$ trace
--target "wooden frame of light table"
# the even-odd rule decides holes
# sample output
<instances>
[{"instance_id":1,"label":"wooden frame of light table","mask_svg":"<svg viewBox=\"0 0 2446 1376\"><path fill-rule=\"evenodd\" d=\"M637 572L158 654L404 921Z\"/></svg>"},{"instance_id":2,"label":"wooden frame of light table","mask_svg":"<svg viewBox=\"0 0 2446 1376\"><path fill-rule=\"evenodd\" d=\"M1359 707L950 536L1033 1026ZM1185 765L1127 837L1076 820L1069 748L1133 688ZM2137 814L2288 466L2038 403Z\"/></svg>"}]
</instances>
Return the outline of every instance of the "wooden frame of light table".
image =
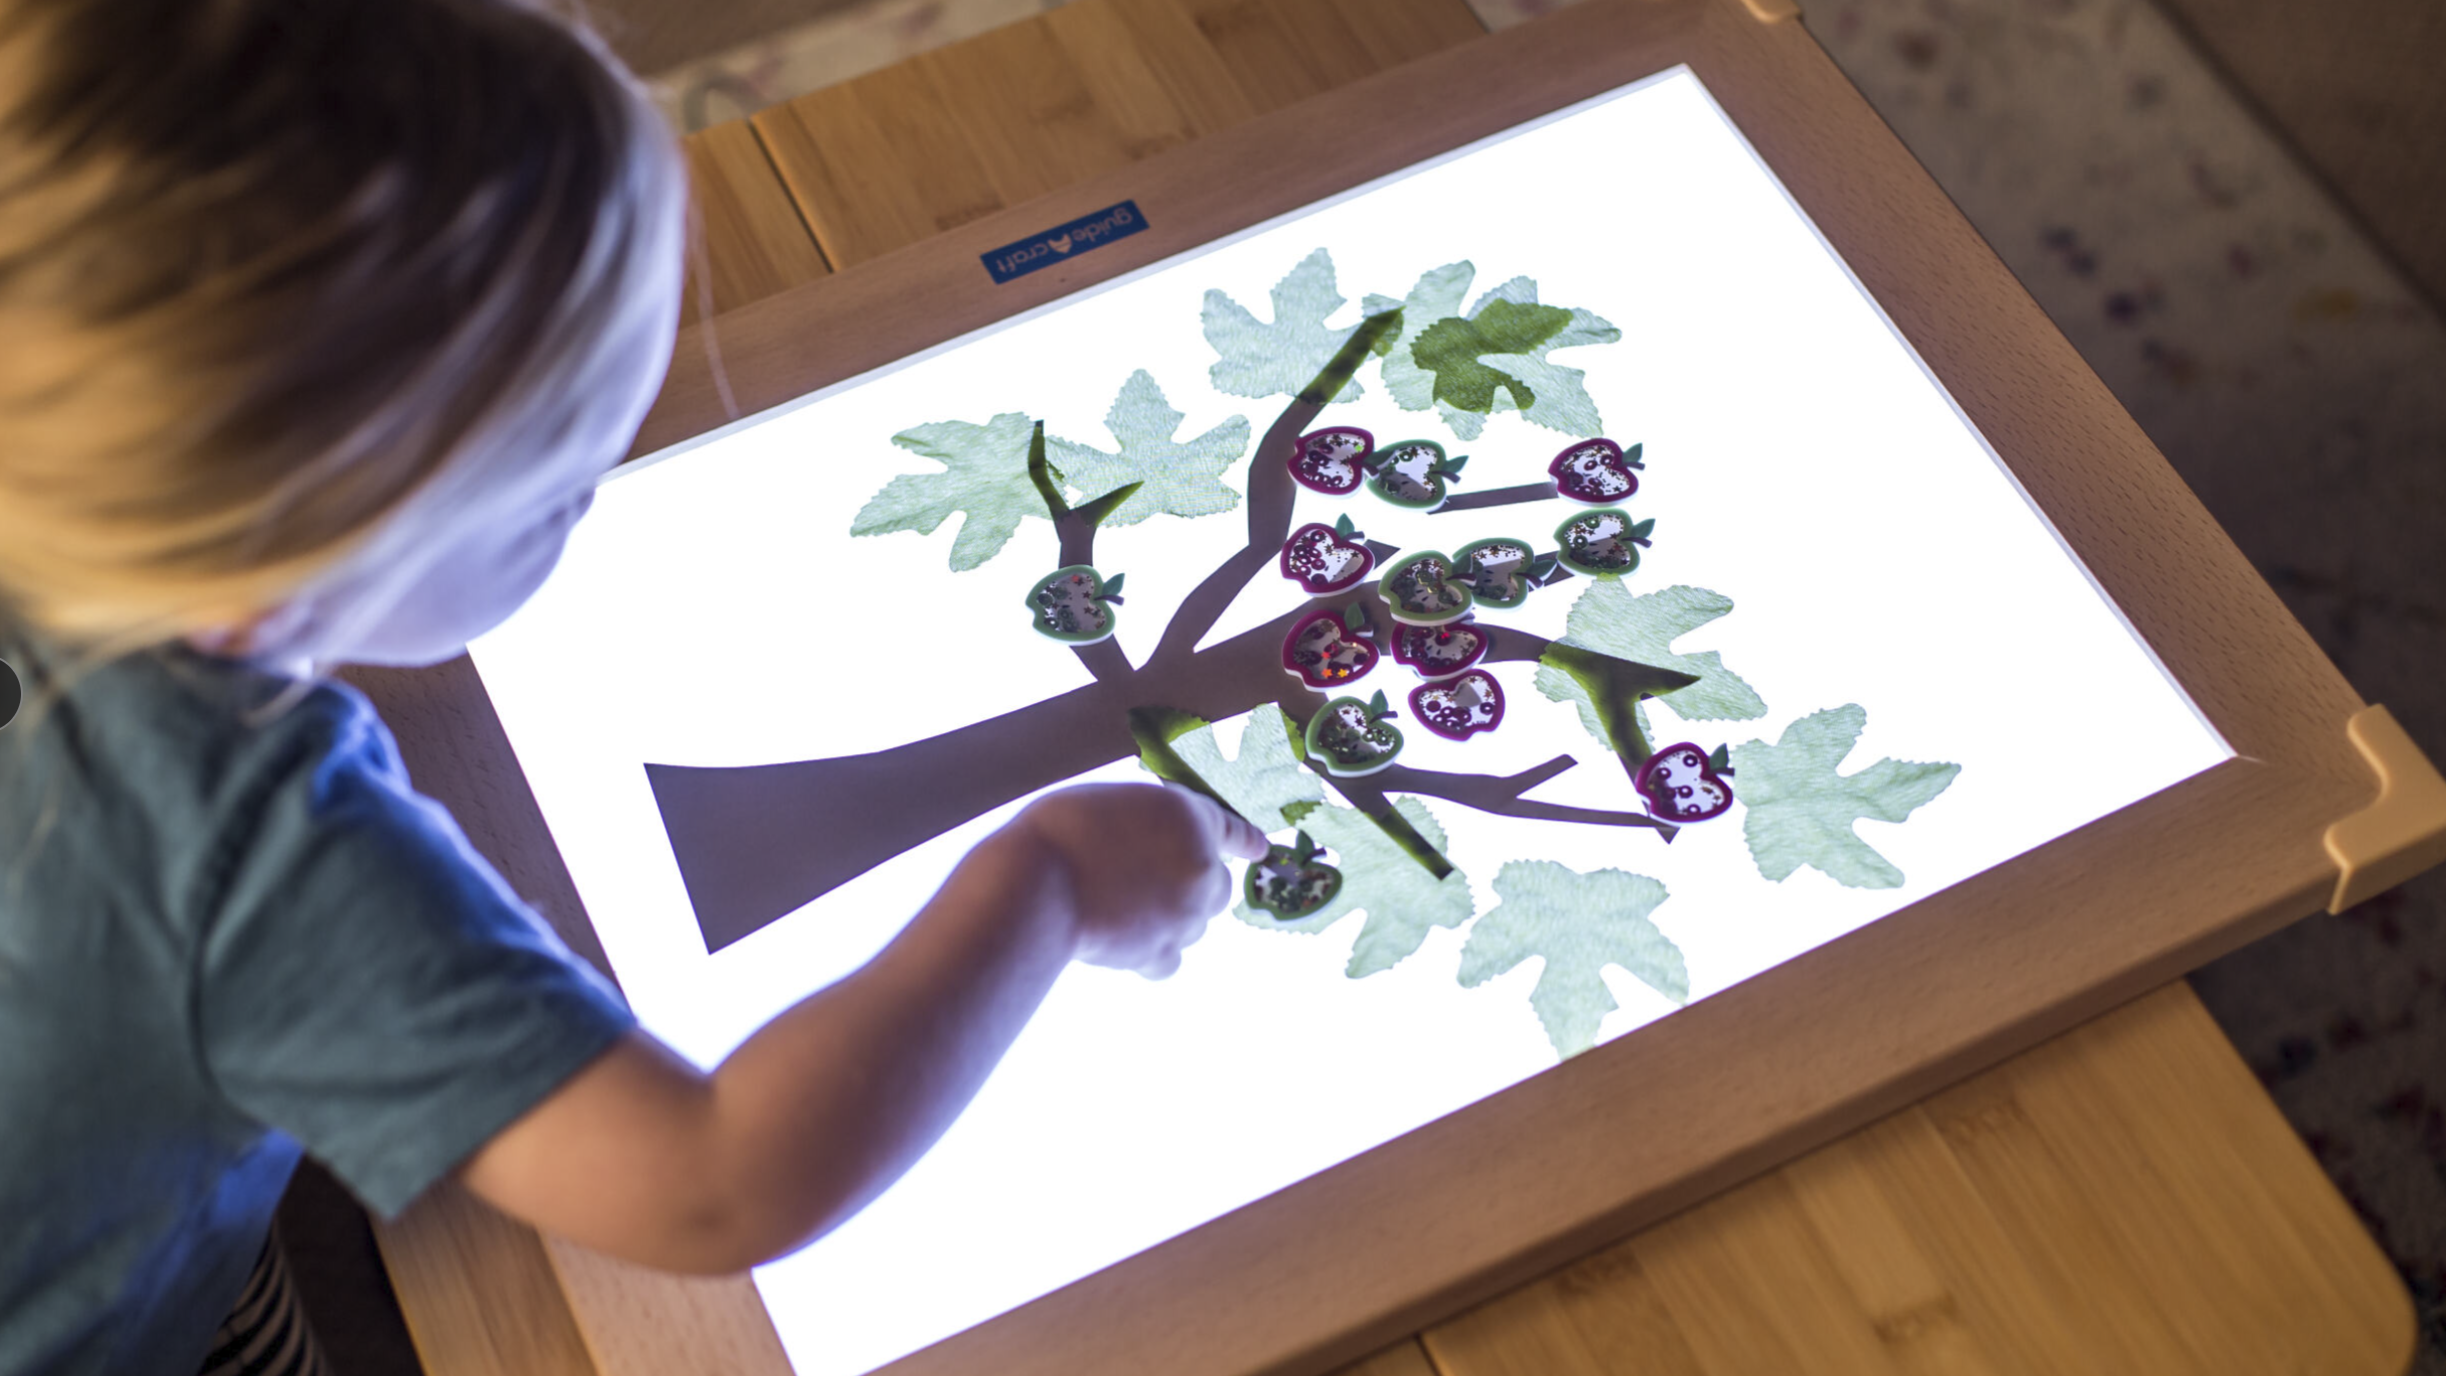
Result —
<instances>
[{"instance_id":1,"label":"wooden frame of light table","mask_svg":"<svg viewBox=\"0 0 2446 1376\"><path fill-rule=\"evenodd\" d=\"M2239 757L1523 1083L885 1368L891 1375L1232 1376L1323 1371L1618 1238L2104 1010L2280 925L2436 862L2446 811L2435 771L2343 680L2038 307L1806 33L1774 0L1598 0L1335 91L717 318L729 400L720 395L699 323L681 335L672 374L636 445L644 455L848 378L1679 63L1694 71ZM601 1370L789 1370L748 1282L668 1279L547 1243L579 1337ZM415 758L418 729L479 739L469 797L524 792L472 674L378 688ZM1139 203L1149 229L998 288L979 266L984 251L1125 198ZM512 796L483 822L521 888L576 903L531 800Z\"/></svg>"}]
</instances>

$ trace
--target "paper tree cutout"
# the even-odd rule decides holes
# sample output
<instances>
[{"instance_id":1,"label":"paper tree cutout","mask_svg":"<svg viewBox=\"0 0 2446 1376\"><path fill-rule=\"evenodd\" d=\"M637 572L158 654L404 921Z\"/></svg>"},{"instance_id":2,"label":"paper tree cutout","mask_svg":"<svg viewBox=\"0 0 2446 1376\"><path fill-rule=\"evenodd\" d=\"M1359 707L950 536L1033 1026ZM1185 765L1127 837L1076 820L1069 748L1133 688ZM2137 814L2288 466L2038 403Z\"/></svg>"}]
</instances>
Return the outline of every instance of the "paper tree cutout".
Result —
<instances>
[{"instance_id":1,"label":"paper tree cutout","mask_svg":"<svg viewBox=\"0 0 2446 1376\"><path fill-rule=\"evenodd\" d=\"M1486 292L1466 314L1460 308L1476 269L1463 261L1428 271L1401 301L1370 295L1364 307L1370 313L1393 308L1402 311L1402 331L1386 350L1381 372L1388 391L1406 410L1434 409L1460 439L1477 439L1489 416L1514 409L1532 423L1579 437L1595 437L1603 429L1597 407L1585 391L1583 371L1553 363L1545 356L1556 349L1619 341L1621 331L1589 311L1540 305L1536 283L1523 275Z\"/></svg>"},{"instance_id":2,"label":"paper tree cutout","mask_svg":"<svg viewBox=\"0 0 2446 1376\"><path fill-rule=\"evenodd\" d=\"M1134 755L1158 776L1210 794L1277 837L1303 829L1333 856L1346 881L1317 914L1267 930L1319 930L1352 911L1367 913L1350 973L1382 970L1416 950L1429 929L1467 924L1474 904L1426 798L1490 814L1674 838L1677 826L1650 814L1633 783L1652 754L1641 702L1663 695L1689 720L1760 715L1765 704L1711 652L1674 654L1674 639L1727 613L1731 602L1701 589L1670 589L1643 598L1610 580L1583 582L1563 640L1551 642L1491 617L1468 626L1484 637L1484 703L1464 705L1453 690L1423 700L1463 729L1499 701L1493 672L1506 663L1534 663L1545 696L1574 706L1621 770L1614 806L1550 804L1529 795L1587 759L1567 753L1507 776L1439 770L1401 759L1362 777L1335 773L1311 755L1306 731L1329 707L1328 693L1284 672L1285 639L1319 610L1388 637L1397 625L1379 577L1210 645L1203 643L1243 588L1279 575L1300 489L1288 462L1301 438L1335 428L1325 409L1373 361L1400 403L1473 426L1485 418L1436 397L1478 398L1452 380L1485 368L1489 414L1511 407L1544 425L1596 425L1573 410L1580 374L1542 362L1545 351L1617 337L1591 314L1541 306L1531 281L1516 277L1457 314L1474 269L1462 262L1426 275L1402 303L1345 328L1325 324L1342 304L1322 252L1301 261L1277 287L1271 324L1211 293L1204 316L1219 379L1245 392L1295 393L1254 445L1237 419L1179 441L1180 419L1149 372L1129 372L1108 415L1112 451L1052 437L1017 413L913 427L895 439L944 471L893 478L855 518L854 532L929 531L961 513L952 567L972 571L1005 546L1031 515L1051 524L1053 551L1031 536L1031 569L1094 569L1098 530L1163 510L1192 516L1244 509L1246 541L1201 577L1162 626L1133 621L1112 638L1069 646L1091 680L1078 688L913 742L860 755L736 767L645 766L707 948L715 951L915 846L1038 790ZM1814 863L1840 876L1869 874L1847 819L1909 812L1873 769L1865 798L1841 795L1829 762L1824 777L1760 786L1743 776L1734 811L1749 805L1762 872ZM1477 486L1440 504L1427 519L1450 526L1441 548L1473 549L1508 526L1469 513L1554 497L1549 443L1483 459L1531 481ZM1533 549L1499 599L1581 577L1559 564L1560 549ZM1240 756L1225 760L1205 723L1251 715ZM1023 598L1032 588L1015 570L976 575L980 596ZM1224 480L1231 463L1252 454L1239 499ZM1371 544L1380 571L1400 567L1403 551ZM1822 832L1832 797L1857 806Z\"/></svg>"},{"instance_id":3,"label":"paper tree cutout","mask_svg":"<svg viewBox=\"0 0 2446 1376\"><path fill-rule=\"evenodd\" d=\"M953 514L965 513L948 558L953 571L973 570L998 554L1026 518L1046 519L1048 512L1025 467L1033 424L1023 413L1002 413L982 426L953 420L921 425L893 436L893 443L944 465L945 472L896 476L855 515L851 534L867 536L906 531L929 535Z\"/></svg>"},{"instance_id":4,"label":"paper tree cutout","mask_svg":"<svg viewBox=\"0 0 2446 1376\"><path fill-rule=\"evenodd\" d=\"M1865 727L1866 711L1855 704L1816 712L1791 724L1773 746L1757 740L1731 748L1743 807L1745 837L1761 875L1780 883L1805 864L1852 888L1892 888L1904 883L1903 872L1856 835L1853 823L1863 818L1897 823L1944 791L1961 769L1952 763L1918 763L1886 759L1849 776L1836 772Z\"/></svg>"},{"instance_id":5,"label":"paper tree cutout","mask_svg":"<svg viewBox=\"0 0 2446 1376\"><path fill-rule=\"evenodd\" d=\"M1172 439L1186 417L1171 407L1150 373L1140 369L1129 376L1108 412L1105 423L1118 442L1118 452L1108 452L1067 440L1048 437L1049 456L1071 486L1084 493L1104 493L1136 482L1140 489L1103 520L1106 526L1127 526L1159 513L1191 518L1228 512L1239 504L1239 493L1219 480L1219 475L1246 454L1251 430L1246 417L1234 416L1184 444Z\"/></svg>"},{"instance_id":6,"label":"paper tree cutout","mask_svg":"<svg viewBox=\"0 0 2446 1376\"><path fill-rule=\"evenodd\" d=\"M1172 439L1185 417L1172 409L1151 375L1140 369L1124 382L1105 419L1120 448L1110 452L1054 436L1044 445L1049 462L1041 473L1031 472L1031 440L1037 425L1022 413L999 413L983 426L956 420L919 425L892 437L895 444L944 464L946 472L895 476L853 519L851 534L869 536L908 531L931 535L953 513L967 513L950 552L950 568L957 573L977 568L1000 552L1026 517L1049 517L1044 477L1060 492L1105 493L1130 485L1133 494L1097 518L1103 524L1128 525L1162 512L1189 518L1231 511L1240 495L1218 478L1248 450L1249 424L1236 415L1186 443Z\"/></svg>"},{"instance_id":7,"label":"paper tree cutout","mask_svg":"<svg viewBox=\"0 0 2446 1376\"><path fill-rule=\"evenodd\" d=\"M1233 911L1239 920L1266 930L1307 934L1321 933L1357 911L1366 914L1344 973L1355 980L1385 971L1417 952L1431 929L1459 927L1477 911L1466 876L1456 869L1439 878L1428 873L1372 819L1352 809L1327 805L1305 813L1296 824L1333 853L1345 880L1335 899L1306 919L1288 922L1242 904ZM1447 845L1447 834L1422 801L1404 798L1396 805L1405 822L1436 848Z\"/></svg>"},{"instance_id":8,"label":"paper tree cutout","mask_svg":"<svg viewBox=\"0 0 2446 1376\"><path fill-rule=\"evenodd\" d=\"M1345 303L1335 286L1335 270L1329 253L1321 247L1304 259L1270 291L1274 321L1262 322L1227 294L1213 289L1205 294L1202 315L1203 335L1219 356L1209 371L1213 387L1224 394L1252 398L1296 394L1325 368L1352 331L1349 327L1329 328L1322 322ZM1365 389L1347 377L1328 401L1349 402L1358 399Z\"/></svg>"},{"instance_id":9,"label":"paper tree cutout","mask_svg":"<svg viewBox=\"0 0 2446 1376\"><path fill-rule=\"evenodd\" d=\"M1550 861L1512 861L1501 867L1492 885L1500 903L1473 926L1462 951L1459 979L1463 987L1476 987L1534 957L1544 962L1529 1001L1558 1055L1566 1059L1594 1047L1603 1016L1619 1007L1600 975L1606 965L1618 966L1678 1004L1689 999L1688 977L1682 952L1649 918L1668 897L1667 887L1655 879L1611 869L1582 874Z\"/></svg>"},{"instance_id":10,"label":"paper tree cutout","mask_svg":"<svg viewBox=\"0 0 2446 1376\"><path fill-rule=\"evenodd\" d=\"M1249 864L1243 875L1242 904L1255 911L1272 915L1279 921L1297 921L1318 912L1338 894L1344 881L1340 869L1331 863L1330 852L1323 851L1306 832L1299 833L1292 845L1273 844L1267 855Z\"/></svg>"},{"instance_id":11,"label":"paper tree cutout","mask_svg":"<svg viewBox=\"0 0 2446 1376\"><path fill-rule=\"evenodd\" d=\"M1689 674L1699 681L1653 699L1685 721L1751 720L1766 714L1768 705L1745 680L1724 666L1718 650L1679 654L1671 650L1672 642L1731 613L1733 600L1708 589L1680 584L1647 594L1634 593L1621 581L1593 581L1577 598L1567 616L1564 643ZM1592 711L1588 694L1566 674L1542 666L1535 678L1536 687L1548 698L1577 706L1584 729L1611 746L1610 739ZM1642 703L1635 711L1642 735L1653 735Z\"/></svg>"},{"instance_id":12,"label":"paper tree cutout","mask_svg":"<svg viewBox=\"0 0 2446 1376\"><path fill-rule=\"evenodd\" d=\"M1371 315L1389 311L1398 312L1399 328L1379 345L1382 379L1389 394L1404 410L1423 411L1434 409L1436 373L1417 364L1413 351L1420 336L1444 319L1462 316L1468 290L1475 275L1475 265L1464 259L1423 273L1404 298L1396 299L1371 294L1364 299L1363 310Z\"/></svg>"},{"instance_id":13,"label":"paper tree cutout","mask_svg":"<svg viewBox=\"0 0 2446 1376\"><path fill-rule=\"evenodd\" d=\"M1237 756L1224 757L1213 726L1199 726L1169 742L1179 758L1209 784L1229 807L1268 833L1290 827L1325 799L1325 788L1315 773L1307 768L1294 745L1302 729L1278 708L1269 704L1246 717Z\"/></svg>"}]
</instances>

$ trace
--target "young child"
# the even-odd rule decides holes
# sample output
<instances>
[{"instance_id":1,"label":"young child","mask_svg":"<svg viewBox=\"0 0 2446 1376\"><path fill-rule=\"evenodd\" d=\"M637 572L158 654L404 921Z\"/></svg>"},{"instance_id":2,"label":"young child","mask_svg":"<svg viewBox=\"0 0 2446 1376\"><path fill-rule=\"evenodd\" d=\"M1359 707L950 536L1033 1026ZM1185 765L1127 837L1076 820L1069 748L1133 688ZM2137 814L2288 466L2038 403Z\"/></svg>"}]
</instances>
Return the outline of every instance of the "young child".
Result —
<instances>
[{"instance_id":1,"label":"young child","mask_svg":"<svg viewBox=\"0 0 2446 1376\"><path fill-rule=\"evenodd\" d=\"M673 333L682 262L683 170L653 111L593 41L521 0L0 0L0 653L27 682L26 711L0 737L0 1373L195 1372L241 1295L301 1149L387 1214L450 1174L506 1212L606 1252L678 1271L731 1272L802 1246L874 1198L947 1127L1071 960L1166 975L1230 889L1222 855L1260 856L1264 840L1205 800L1151 785L1075 788L1042 799L978 847L873 963L777 1017L709 1075L664 1049L471 850L444 810L415 793L365 700L305 666L433 663L502 619L537 588L654 394ZM300 1349L283 1333L226 1331L217 1364L260 1363Z\"/></svg>"}]
</instances>

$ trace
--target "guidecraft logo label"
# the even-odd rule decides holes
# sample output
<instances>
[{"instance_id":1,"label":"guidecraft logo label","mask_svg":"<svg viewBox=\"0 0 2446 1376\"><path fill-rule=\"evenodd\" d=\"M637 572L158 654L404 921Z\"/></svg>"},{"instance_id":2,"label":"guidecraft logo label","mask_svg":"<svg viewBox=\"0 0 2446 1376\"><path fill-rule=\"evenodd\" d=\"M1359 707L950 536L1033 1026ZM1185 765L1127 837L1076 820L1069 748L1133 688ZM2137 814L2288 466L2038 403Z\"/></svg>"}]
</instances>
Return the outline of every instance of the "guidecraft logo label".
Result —
<instances>
[{"instance_id":1,"label":"guidecraft logo label","mask_svg":"<svg viewBox=\"0 0 2446 1376\"><path fill-rule=\"evenodd\" d=\"M1133 200L1129 199L980 255L995 284L1001 284L1144 230L1147 223Z\"/></svg>"}]
</instances>

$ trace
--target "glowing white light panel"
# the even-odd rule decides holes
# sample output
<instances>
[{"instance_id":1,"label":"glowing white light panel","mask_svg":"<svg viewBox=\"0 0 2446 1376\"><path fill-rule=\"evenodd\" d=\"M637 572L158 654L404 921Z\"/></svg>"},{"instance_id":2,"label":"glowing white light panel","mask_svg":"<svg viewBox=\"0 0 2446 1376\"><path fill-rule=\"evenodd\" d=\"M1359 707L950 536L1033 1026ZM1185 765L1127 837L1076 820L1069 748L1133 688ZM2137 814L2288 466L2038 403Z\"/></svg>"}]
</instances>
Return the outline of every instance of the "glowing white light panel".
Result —
<instances>
[{"instance_id":1,"label":"glowing white light panel","mask_svg":"<svg viewBox=\"0 0 2446 1376\"><path fill-rule=\"evenodd\" d=\"M1659 522L1633 591L1691 584L1726 594L1736 609L1672 647L1717 652L1769 705L1758 720L1681 723L1667 699L1648 705L1658 741L1769 742L1814 710L1859 703L1868 725L1845 771L1888 757L1962 764L1953 786L1901 824L1860 823L1858 833L1907 876L1899 888L1845 889L1813 869L1767 883L1745 847L1741 809L1661 845L1653 833L1492 817L1430 799L1484 915L1502 863L1531 857L1655 876L1671 891L1653 920L1685 955L1692 999L1714 993L2224 760L2229 754L1693 77L1676 70L760 418L607 482L554 578L525 610L474 648L481 675L627 995L650 1028L708 1067L790 1002L852 970L892 936L967 847L1015 810L1007 806L884 864L717 955L703 950L641 764L755 764L880 750L1025 705L1089 681L1074 656L1028 630L1021 595L1058 562L1049 524L1028 520L997 559L963 574L945 567L956 528L853 539L851 517L893 474L937 471L891 438L919 424L1025 411L1055 434L1110 449L1103 418L1125 378L1143 368L1184 415L1183 440L1240 415L1261 435L1285 401L1218 393L1199 317L1210 288L1271 319L1268 291L1317 248L1330 251L1347 328L1368 292L1399 297L1430 268L1473 262L1471 298L1525 274L1549 303L1589 309L1621 330L1620 342L1563 350L1615 439L1646 445L1636 512ZM1380 975L1345 977L1360 918L1300 937L1224 917L1168 983L1075 967L944 1142L868 1211L805 1251L759 1270L757 1281L800 1376L862 1374L1553 1066L1557 1058L1527 1000L1539 960L1471 989L1454 977L1468 928L1433 929L1417 952ZM1521 664L1502 665L1506 724L1462 745L1409 726L1407 764L1505 775L1563 752L1583 761L1534 796L1606 808L1637 807L1620 769ZM1238 511L1193 520L1161 515L1101 536L1097 564L1129 577L1119 642L1140 659L1173 607L1245 534ZM1433 412L1402 411L1368 367L1365 396L1322 417L1472 454L1461 492L1535 480L1566 437L1499 412L1475 441L1459 441ZM1351 514L1372 536L1415 550L1510 534L1548 545L1563 502L1432 516L1302 494L1297 521ZM1261 623L1305 600L1270 570L1243 592L1208 644ZM1611 968L1607 1038L1673 1012L1669 998ZM1559 636L1581 578L1490 621ZM1401 697L1414 680L1389 659L1356 688ZM1127 761L1092 777L1145 778Z\"/></svg>"}]
</instances>

